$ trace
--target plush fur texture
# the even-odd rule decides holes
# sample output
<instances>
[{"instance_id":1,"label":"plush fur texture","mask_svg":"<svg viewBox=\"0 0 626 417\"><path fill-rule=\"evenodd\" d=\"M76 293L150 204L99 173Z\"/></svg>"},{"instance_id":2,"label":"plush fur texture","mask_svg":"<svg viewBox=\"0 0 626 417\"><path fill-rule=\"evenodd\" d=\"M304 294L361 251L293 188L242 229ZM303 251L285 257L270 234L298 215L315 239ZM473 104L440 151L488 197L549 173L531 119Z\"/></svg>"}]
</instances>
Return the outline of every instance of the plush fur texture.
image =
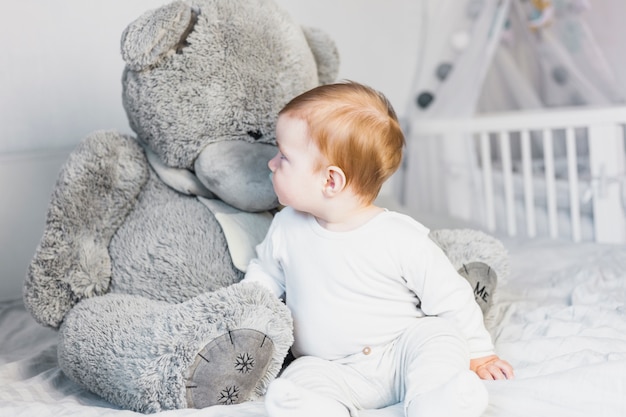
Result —
<instances>
[{"instance_id":1,"label":"plush fur texture","mask_svg":"<svg viewBox=\"0 0 626 417\"><path fill-rule=\"evenodd\" d=\"M174 302L184 301L205 291L212 291L239 281L244 276L232 263L222 229L214 216L196 197L181 195L162 182L152 171L133 210L127 217L126 221L119 227L109 246L109 252L113 259L111 292L141 295L152 299Z\"/></svg>"},{"instance_id":2,"label":"plush fur texture","mask_svg":"<svg viewBox=\"0 0 626 417\"><path fill-rule=\"evenodd\" d=\"M278 203L269 178L268 159L276 152L274 130L278 110L291 98L337 76L339 60L334 42L322 32L310 29L305 31L271 0L198 0L172 2L145 13L125 29L120 46L126 65L122 78L123 104L136 138L113 132L97 132L86 138L66 160L51 198L44 234L29 268L24 289L24 303L38 322L59 329L59 363L64 372L78 383L121 407L148 412L188 406L182 387L202 348L227 335L258 331L271 340L274 351L266 371L243 384L255 388L238 401L256 398L276 375L292 340L291 319L283 304L260 288L237 285L243 275L233 264L223 232L214 215L190 192L204 188L202 195L216 196L240 211L272 210ZM235 371L224 367L202 367L202 373L217 381L228 380ZM256 340L243 338L243 347L254 353ZM159 161L160 169L152 169L146 150ZM180 188L158 174L174 178Z\"/></svg>"},{"instance_id":3,"label":"plush fur texture","mask_svg":"<svg viewBox=\"0 0 626 417\"><path fill-rule=\"evenodd\" d=\"M507 251L501 241L494 237L478 230L470 229L439 229L430 231L429 236L444 252L458 271L464 264L475 262L482 262L488 265L495 270L500 280L507 280L510 273L509 268L509 260Z\"/></svg>"},{"instance_id":4,"label":"plush fur texture","mask_svg":"<svg viewBox=\"0 0 626 417\"><path fill-rule=\"evenodd\" d=\"M334 79L337 73L338 55L329 41L311 31L311 42L306 38L301 27L294 24L291 18L271 0L235 1L213 0L193 2L192 6L198 11L196 24L183 43L189 44L180 51L185 59L169 59L176 54L174 40L182 35L183 20L189 21L189 5L182 2L174 2L154 12L148 12L126 28L122 40L122 54L133 58L124 74L123 90L125 107L133 128L168 165L183 168L191 168L196 157L208 143L237 140L252 143L274 143L274 126L276 114L294 95L320 84L319 68L325 80ZM316 56L330 60L333 56L335 61L317 65ZM314 53L306 43L325 50ZM151 104L159 101L163 104L157 107ZM205 84L189 80L206 80Z\"/></svg>"},{"instance_id":5,"label":"plush fur texture","mask_svg":"<svg viewBox=\"0 0 626 417\"><path fill-rule=\"evenodd\" d=\"M217 335L227 334L231 329L252 329L263 333L271 339L277 352L266 375L256 383L253 399L262 395L282 364L282 360L292 343L291 316L285 305L266 290L254 284L235 284L217 291L205 293L181 304L171 304L123 294L112 294L82 301L69 313L60 330L59 358L61 366L69 377L82 384L89 386L92 391L113 402L144 413L186 407L185 392L187 371L198 352ZM214 375L219 379L225 375ZM85 340L90 343L76 343Z\"/></svg>"},{"instance_id":6,"label":"plush fur texture","mask_svg":"<svg viewBox=\"0 0 626 417\"><path fill-rule=\"evenodd\" d=\"M80 298L101 295L108 291L111 274L111 261L108 251L109 244L117 229L121 226L137 200L139 194L148 177L148 167L141 149L131 138L112 132L96 132L84 140L70 156L60 173L49 206L45 231L29 268L24 290L24 299L36 320L42 324L57 328L65 315Z\"/></svg>"}]
</instances>

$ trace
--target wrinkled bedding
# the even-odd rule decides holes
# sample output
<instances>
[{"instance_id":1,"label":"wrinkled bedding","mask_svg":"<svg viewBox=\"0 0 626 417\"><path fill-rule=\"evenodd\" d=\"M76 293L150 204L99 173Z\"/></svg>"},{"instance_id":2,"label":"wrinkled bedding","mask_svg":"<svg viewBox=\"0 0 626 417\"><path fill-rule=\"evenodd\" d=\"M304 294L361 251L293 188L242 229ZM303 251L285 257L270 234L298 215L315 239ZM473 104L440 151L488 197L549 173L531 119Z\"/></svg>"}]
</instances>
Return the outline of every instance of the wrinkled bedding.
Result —
<instances>
[{"instance_id":1,"label":"wrinkled bedding","mask_svg":"<svg viewBox=\"0 0 626 417\"><path fill-rule=\"evenodd\" d=\"M505 241L511 256L511 277L505 282L501 280L494 298L494 305L487 319L500 356L510 361L516 369L516 379L508 381L485 381L491 400L484 417L579 416L626 417L626 247L594 244L576 244L545 240L531 242ZM140 414L119 409L78 386L65 377L57 366L55 332L41 327L32 320L19 300L0 303L0 416L110 416L121 417ZM266 415L261 401L238 405L213 407L201 410L178 410L160 413L165 416L209 416L253 417ZM402 417L402 406L396 405L382 410L366 410L361 415L367 417Z\"/></svg>"}]
</instances>

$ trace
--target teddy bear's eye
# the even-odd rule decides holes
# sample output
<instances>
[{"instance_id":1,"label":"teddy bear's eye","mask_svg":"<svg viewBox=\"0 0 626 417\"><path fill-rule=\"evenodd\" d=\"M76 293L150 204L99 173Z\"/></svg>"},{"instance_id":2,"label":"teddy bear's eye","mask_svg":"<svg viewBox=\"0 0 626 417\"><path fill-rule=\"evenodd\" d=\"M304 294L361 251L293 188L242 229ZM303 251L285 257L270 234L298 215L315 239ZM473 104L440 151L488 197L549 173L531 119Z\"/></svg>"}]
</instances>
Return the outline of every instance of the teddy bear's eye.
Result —
<instances>
[{"instance_id":1,"label":"teddy bear's eye","mask_svg":"<svg viewBox=\"0 0 626 417\"><path fill-rule=\"evenodd\" d=\"M247 131L247 134L253 138L255 140L259 140L264 135L258 130L249 130L251 131Z\"/></svg>"}]
</instances>

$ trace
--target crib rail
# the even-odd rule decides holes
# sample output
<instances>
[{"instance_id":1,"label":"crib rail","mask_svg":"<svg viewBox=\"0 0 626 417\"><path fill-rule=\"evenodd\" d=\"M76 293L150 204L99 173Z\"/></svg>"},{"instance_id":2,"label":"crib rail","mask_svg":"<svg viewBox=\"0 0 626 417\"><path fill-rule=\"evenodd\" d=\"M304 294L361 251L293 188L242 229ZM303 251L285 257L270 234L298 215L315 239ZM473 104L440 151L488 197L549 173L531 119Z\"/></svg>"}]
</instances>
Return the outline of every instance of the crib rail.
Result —
<instances>
[{"instance_id":1,"label":"crib rail","mask_svg":"<svg viewBox=\"0 0 626 417\"><path fill-rule=\"evenodd\" d=\"M626 156L625 145L626 107L605 108L579 108L484 115L468 119L415 120L409 123L406 159L401 197L407 205L423 210L433 211L472 221L493 232L503 231L511 236L523 235L531 238L544 235L554 238L569 238L575 241L589 240L626 243Z\"/></svg>"}]
</instances>

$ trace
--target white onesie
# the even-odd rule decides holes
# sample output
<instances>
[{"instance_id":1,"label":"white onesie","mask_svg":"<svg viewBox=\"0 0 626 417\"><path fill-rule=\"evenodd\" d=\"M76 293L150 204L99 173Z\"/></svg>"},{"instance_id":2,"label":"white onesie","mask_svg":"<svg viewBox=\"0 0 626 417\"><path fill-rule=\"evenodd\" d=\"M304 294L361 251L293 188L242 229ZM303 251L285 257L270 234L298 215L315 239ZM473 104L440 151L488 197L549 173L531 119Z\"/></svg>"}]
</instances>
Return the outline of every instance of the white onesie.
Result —
<instances>
[{"instance_id":1,"label":"white onesie","mask_svg":"<svg viewBox=\"0 0 626 417\"><path fill-rule=\"evenodd\" d=\"M294 318L295 343L292 349L294 356L312 356L327 360L336 360L392 342L417 321L426 316L437 316L450 320L466 339L471 358L493 355L493 345L489 334L484 326L482 314L468 282L457 273L443 252L428 237L428 229L410 217L396 212L384 211L357 229L346 232L332 232L319 225L314 217L287 207L276 215L265 239L257 248L257 257L249 264L245 280L262 283L278 296L286 294L286 302Z\"/></svg>"}]
</instances>

